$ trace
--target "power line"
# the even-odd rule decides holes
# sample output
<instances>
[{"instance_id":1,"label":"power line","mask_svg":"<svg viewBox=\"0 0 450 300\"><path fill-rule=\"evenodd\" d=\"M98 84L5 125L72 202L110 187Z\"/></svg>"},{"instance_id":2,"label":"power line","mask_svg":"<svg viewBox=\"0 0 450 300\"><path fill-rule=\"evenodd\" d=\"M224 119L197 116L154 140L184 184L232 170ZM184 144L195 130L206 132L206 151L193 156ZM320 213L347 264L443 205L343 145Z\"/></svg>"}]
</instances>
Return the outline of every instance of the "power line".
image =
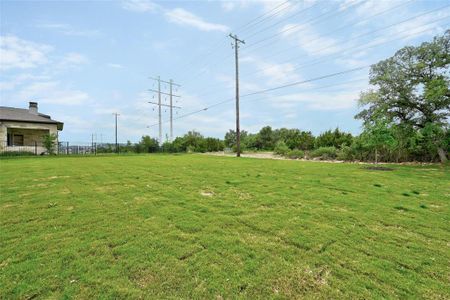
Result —
<instances>
[{"instance_id":1,"label":"power line","mask_svg":"<svg viewBox=\"0 0 450 300\"><path fill-rule=\"evenodd\" d=\"M306 80L298 81L291 83L275 87L257 91L252 92L239 96L242 98L264 93L285 88L303 84L329 78L346 74L362 70L366 68L370 67L370 65L365 65L367 66L363 66L342 71L321 76ZM203 108L180 116L174 119L175 120L183 118L197 113L202 112L225 103L235 100L235 98L229 98ZM148 126L151 127L155 126L159 124L155 124Z\"/></svg>"},{"instance_id":2,"label":"power line","mask_svg":"<svg viewBox=\"0 0 450 300\"><path fill-rule=\"evenodd\" d=\"M360 2L356 2L339 11L334 13L332 16L342 13L344 10L348 10L349 8L354 7L360 5L365 2L361 1ZM190 76L190 79L196 78L206 72L206 68L205 67L209 64L205 64L201 71L197 73L192 76ZM327 12L316 17L310 19L308 22L313 21L321 17L330 13L333 13L333 11L327 11ZM249 46L244 49L244 53L250 47L255 46L253 45L258 44L263 41L264 40L261 40L249 45ZM227 55L221 57L221 60L227 59L227 60L232 58ZM284 20L288 19L293 16L288 17L284 19ZM313 23L310 24L312 24L319 23L317 22ZM297 26L299 26L304 24L300 24ZM262 30L258 31L262 33ZM263 39L266 40L269 38L265 38L267 39Z\"/></svg>"},{"instance_id":3,"label":"power line","mask_svg":"<svg viewBox=\"0 0 450 300\"><path fill-rule=\"evenodd\" d=\"M287 8L289 8L289 6L286 7L275 13L271 15L270 14L270 13L275 11L280 7L288 3L290 3L290 0L287 0L278 5L269 11L257 17L243 25L239 27L234 29L235 31L238 30L242 32L248 29L248 27L252 27L258 24L259 24L268 18L270 18L274 16L280 12ZM252 22L256 21L262 17L267 16L265 15L269 15L268 17L262 18L263 19L259 21L255 23ZM247 27L247 29L244 28Z\"/></svg>"},{"instance_id":4,"label":"power line","mask_svg":"<svg viewBox=\"0 0 450 300\"><path fill-rule=\"evenodd\" d=\"M312 25L314 25L326 20L329 20L330 18L342 13L344 11L362 4L365 2L360 1L362 2L357 2L348 6L343 10L339 10L336 12L332 10L331 10L312 18L305 23L302 23L294 25L278 32L272 35L265 38L259 40L247 46L246 49L248 49L254 46L263 42L271 39L287 32L299 27L303 26L307 24ZM321 17L325 16L330 13L332 13L331 16L327 16L326 18L321 19ZM311 21L317 21L315 22L310 23L312 22Z\"/></svg>"},{"instance_id":5,"label":"power line","mask_svg":"<svg viewBox=\"0 0 450 300\"><path fill-rule=\"evenodd\" d=\"M388 43L393 42L400 38L401 39L420 34L427 31L432 29L428 28L418 32L414 32L410 34L402 36L398 36L390 40L379 43L373 45L369 45L365 47L361 47L367 44L363 44L356 47L349 47L340 51L346 51L345 53L339 52L342 54L335 56L336 52L331 54L311 62L312 61L302 63L296 66L292 71L298 70L300 67L316 65L330 60L330 56L333 59L344 57L349 54L368 49L374 48ZM249 72L242 74L245 76L256 75L257 77L261 77L264 71L274 68L279 67L278 63L277 65L264 68L260 69L255 72ZM423 25L418 28L425 27L438 22L442 20L446 19L450 16L448 16L441 18ZM199 97L216 93L218 91L210 91L196 96ZM319 54L330 47L326 47L314 52ZM281 63L282 65L295 59L290 59ZM407 32L411 29L406 29L398 32L398 33ZM220 86L224 84L221 83L213 86ZM372 33L372 32L363 34L366 35ZM347 50L355 50L349 52ZM297 59L298 55L294 58Z\"/></svg>"},{"instance_id":6,"label":"power line","mask_svg":"<svg viewBox=\"0 0 450 300\"><path fill-rule=\"evenodd\" d=\"M358 21L350 24L345 25L324 34L312 40L308 41L307 45L312 43L313 42L321 39L324 37L331 35L331 34L342 30L348 28L352 27L358 24L366 22L367 20L378 16L384 14L397 8L408 4L412 2L414 0L410 0L393 7L392 7L380 12L368 17L363 20ZM275 53L271 55L266 57L267 58L272 57L274 56L292 49L292 47L289 47ZM255 51L264 47L266 47L263 45L261 46L251 50Z\"/></svg>"},{"instance_id":7,"label":"power line","mask_svg":"<svg viewBox=\"0 0 450 300\"><path fill-rule=\"evenodd\" d=\"M406 19L399 22L393 23L389 25L358 35L352 37L346 40L346 42L359 38L363 36L368 36L366 35L372 34L379 31L387 29L392 27L412 20L421 17L439 10L441 10L450 6L450 5L447 5L442 7L425 12ZM333 45L329 46L325 48L327 49L333 46Z\"/></svg>"},{"instance_id":8,"label":"power line","mask_svg":"<svg viewBox=\"0 0 450 300\"><path fill-rule=\"evenodd\" d=\"M257 17L250 21L245 24L233 29L233 31L237 31L243 29L243 31L246 31L245 27L251 27L275 16L286 8L284 8L278 11L276 11L277 9L285 4L290 3L290 0L288 0L278 5L269 11ZM211 50L206 53L201 55L199 58L204 59L214 53L216 48L220 47L223 40L221 37L220 40L213 46ZM193 59L184 68L184 72L186 71L188 66L193 64L193 63L197 59ZM254 24L250 24L257 20L265 16L267 16ZM228 57L229 55L228 54L224 57ZM288 9L291 6L287 6Z\"/></svg>"},{"instance_id":9,"label":"power line","mask_svg":"<svg viewBox=\"0 0 450 300\"><path fill-rule=\"evenodd\" d=\"M271 28L285 21L301 14L319 5L320 3L321 2L316 2L316 3L295 13L288 17L281 20L262 29L257 31L246 37L246 39L248 39L254 36Z\"/></svg>"},{"instance_id":10,"label":"power line","mask_svg":"<svg viewBox=\"0 0 450 300\"><path fill-rule=\"evenodd\" d=\"M448 5L438 9L434 9L430 11L409 18L383 27L360 34L346 39L346 43L353 40L358 39L362 37L367 36L372 34L392 27L412 20L418 18L436 11L447 7L450 6L450 5ZM332 44L317 50L315 53L319 53L329 49L337 46L336 44ZM296 59L300 57L303 57L303 55L299 55L284 61L280 63L282 64L287 63ZM258 71L260 72L268 69L270 68L265 68L261 70ZM251 73L245 74L243 75L248 75L256 73L257 72L253 72Z\"/></svg>"},{"instance_id":11,"label":"power line","mask_svg":"<svg viewBox=\"0 0 450 300\"><path fill-rule=\"evenodd\" d=\"M332 59L340 58L352 53L356 53L360 51L374 48L391 42L398 41L399 38L402 39L412 36L418 35L425 32L430 31L430 27L423 30L402 36L398 36L392 39L385 41L379 43L371 44L365 47L360 47L366 45L360 45L356 47L350 47L346 49L341 50L339 55L335 56L336 52L331 54L311 62L311 61L299 64L295 66L295 68L290 70L291 72L299 69L302 67L307 67L319 64L330 60L330 55ZM245 74L246 76L255 74L256 73L260 73L261 75L257 76L258 77L262 76L262 72L273 68L277 66L272 66L258 70L258 72L254 72ZM449 16L444 17L429 23L423 25L417 28L423 27L427 27L431 24L436 23L442 20L449 18ZM410 28L399 32L398 33L406 32L404 31L410 32ZM353 51L347 51L351 49ZM315 53L322 52L319 51Z\"/></svg>"}]
</instances>

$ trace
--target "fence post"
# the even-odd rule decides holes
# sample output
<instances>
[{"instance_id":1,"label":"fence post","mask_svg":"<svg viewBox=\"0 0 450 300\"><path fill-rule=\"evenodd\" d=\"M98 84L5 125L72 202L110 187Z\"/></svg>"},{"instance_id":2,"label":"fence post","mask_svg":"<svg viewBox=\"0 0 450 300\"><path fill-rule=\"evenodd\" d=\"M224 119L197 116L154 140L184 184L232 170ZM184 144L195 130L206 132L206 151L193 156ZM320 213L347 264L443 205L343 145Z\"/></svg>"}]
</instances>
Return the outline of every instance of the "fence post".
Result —
<instances>
[{"instance_id":1,"label":"fence post","mask_svg":"<svg viewBox=\"0 0 450 300\"><path fill-rule=\"evenodd\" d=\"M35 155L37 155L37 143L35 140L34 144L35 148L34 146L35 150Z\"/></svg>"},{"instance_id":2,"label":"fence post","mask_svg":"<svg viewBox=\"0 0 450 300\"><path fill-rule=\"evenodd\" d=\"M69 142L67 142L66 146L66 150L68 156L69 154Z\"/></svg>"}]
</instances>

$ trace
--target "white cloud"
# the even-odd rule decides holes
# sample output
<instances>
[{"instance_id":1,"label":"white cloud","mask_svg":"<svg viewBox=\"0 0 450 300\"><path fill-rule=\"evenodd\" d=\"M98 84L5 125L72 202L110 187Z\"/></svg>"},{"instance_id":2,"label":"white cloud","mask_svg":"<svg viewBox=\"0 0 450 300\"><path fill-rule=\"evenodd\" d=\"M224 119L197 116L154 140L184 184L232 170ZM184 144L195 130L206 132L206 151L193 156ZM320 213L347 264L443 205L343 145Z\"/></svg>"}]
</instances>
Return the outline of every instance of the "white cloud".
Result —
<instances>
[{"instance_id":1,"label":"white cloud","mask_svg":"<svg viewBox=\"0 0 450 300\"><path fill-rule=\"evenodd\" d=\"M6 36L0 36L0 69L4 70L15 69L22 69L33 68L48 62L48 53L52 51L53 47L43 44L39 44L21 39L15 36L8 35Z\"/></svg>"},{"instance_id":2,"label":"white cloud","mask_svg":"<svg viewBox=\"0 0 450 300\"><path fill-rule=\"evenodd\" d=\"M272 85L275 84L280 84L285 82L296 81L300 80L301 78L295 71L295 66L290 63L282 63L280 64L263 61L254 57L245 57L241 59L242 62L246 62L253 63L256 68L260 74L268 79L268 83Z\"/></svg>"},{"instance_id":3,"label":"white cloud","mask_svg":"<svg viewBox=\"0 0 450 300\"><path fill-rule=\"evenodd\" d=\"M315 2L315 0L305 0L300 3L297 1L275 0L269 0L271 1L263 0L225 0L221 2L221 6L224 11L227 12L240 9L245 9L251 6L258 6L262 7L262 12L268 16L277 17L281 17L298 8L299 4L304 7L308 6L311 2Z\"/></svg>"},{"instance_id":4,"label":"white cloud","mask_svg":"<svg viewBox=\"0 0 450 300\"><path fill-rule=\"evenodd\" d=\"M279 95L273 94L267 95L267 98L273 106L284 110L290 113L295 113L295 109L298 108L319 111L330 111L351 109L356 107L361 90L365 90L368 86L368 80L362 73L356 77L348 78L346 82L332 86L326 87L326 85L320 84L315 86L303 87L299 90L294 92Z\"/></svg>"},{"instance_id":5,"label":"white cloud","mask_svg":"<svg viewBox=\"0 0 450 300\"><path fill-rule=\"evenodd\" d=\"M272 102L276 103L276 107L281 108L293 109L294 108L301 104L308 109L315 110L340 110L355 107L357 98L359 97L359 91L349 92L345 92L329 93L323 92L319 92L299 93L295 93L287 95L279 96L272 96L271 104Z\"/></svg>"},{"instance_id":6,"label":"white cloud","mask_svg":"<svg viewBox=\"0 0 450 300\"><path fill-rule=\"evenodd\" d=\"M122 6L124 9L136 12L152 12L158 9L159 5L149 0L125 0L123 1L122 2Z\"/></svg>"},{"instance_id":7,"label":"white cloud","mask_svg":"<svg viewBox=\"0 0 450 300\"><path fill-rule=\"evenodd\" d=\"M229 12L233 10L236 6L235 2L227 1L223 1L221 4L222 7L224 11Z\"/></svg>"},{"instance_id":8,"label":"white cloud","mask_svg":"<svg viewBox=\"0 0 450 300\"><path fill-rule=\"evenodd\" d=\"M107 66L111 68L120 69L124 67L120 64L114 63L108 63Z\"/></svg>"},{"instance_id":9,"label":"white cloud","mask_svg":"<svg viewBox=\"0 0 450 300\"><path fill-rule=\"evenodd\" d=\"M79 53L72 52L64 55L57 65L55 69L61 70L65 70L74 68L78 68L83 65L89 63L89 59L85 56Z\"/></svg>"},{"instance_id":10,"label":"white cloud","mask_svg":"<svg viewBox=\"0 0 450 300\"><path fill-rule=\"evenodd\" d=\"M225 1L221 1L221 5L222 9L226 12L229 12L238 9L244 9L248 7L252 4L258 2L253 1L243 0L223 0Z\"/></svg>"},{"instance_id":11,"label":"white cloud","mask_svg":"<svg viewBox=\"0 0 450 300\"><path fill-rule=\"evenodd\" d=\"M239 85L240 87L241 94L255 91L260 90L263 88L260 84L255 83L248 81L240 79ZM228 75L220 74L216 76L217 80L223 82L225 86L229 88L228 91L232 93L234 96L235 78L231 76Z\"/></svg>"},{"instance_id":12,"label":"white cloud","mask_svg":"<svg viewBox=\"0 0 450 300\"><path fill-rule=\"evenodd\" d=\"M304 51L309 55L314 56L330 54L339 52L341 48L338 41L333 38L320 35L314 27L310 25L306 24L302 25L296 24L286 24L280 31L283 37L291 41Z\"/></svg>"},{"instance_id":13,"label":"white cloud","mask_svg":"<svg viewBox=\"0 0 450 300\"><path fill-rule=\"evenodd\" d=\"M397 25L390 29L386 36L390 36L395 35L401 33L406 33L409 35L405 39L411 39L416 38L423 35L434 36L439 32L445 29L433 22L442 19L450 17L450 9L446 9L433 14L429 14Z\"/></svg>"},{"instance_id":14,"label":"white cloud","mask_svg":"<svg viewBox=\"0 0 450 300\"><path fill-rule=\"evenodd\" d=\"M217 31L226 32L230 30L227 26L220 24L212 23L205 21L201 18L192 13L181 8L174 8L176 9L169 10L164 13L168 21L181 25L184 25L193 27L203 31Z\"/></svg>"},{"instance_id":15,"label":"white cloud","mask_svg":"<svg viewBox=\"0 0 450 300\"><path fill-rule=\"evenodd\" d=\"M73 28L71 25L62 23L41 23L36 26L36 27L46 29L53 30L64 35L70 36L87 37L95 37L101 34L99 30L82 30Z\"/></svg>"},{"instance_id":16,"label":"white cloud","mask_svg":"<svg viewBox=\"0 0 450 300\"><path fill-rule=\"evenodd\" d=\"M38 81L40 82L35 82L28 85L23 89L15 96L13 98L17 99L21 102L26 101L33 99L39 102L43 103L61 105L80 105L84 104L89 100L89 96L87 93L68 87L61 86L61 83L56 81Z\"/></svg>"},{"instance_id":17,"label":"white cloud","mask_svg":"<svg viewBox=\"0 0 450 300\"><path fill-rule=\"evenodd\" d=\"M377 14L399 5L402 3L395 1L388 1L370 0L366 1L361 0L357 0L353 1L346 1L351 3L345 9L355 4L357 5L353 12L354 13L361 17L370 17ZM402 12L399 8L396 12L397 14Z\"/></svg>"},{"instance_id":18,"label":"white cloud","mask_svg":"<svg viewBox=\"0 0 450 300\"><path fill-rule=\"evenodd\" d=\"M0 82L0 91L4 91L13 90L17 87L21 85L25 84L25 82L32 80L47 80L51 78L48 76L41 75L39 76L27 73L23 73L25 74L20 74L15 76L9 80Z\"/></svg>"}]
</instances>

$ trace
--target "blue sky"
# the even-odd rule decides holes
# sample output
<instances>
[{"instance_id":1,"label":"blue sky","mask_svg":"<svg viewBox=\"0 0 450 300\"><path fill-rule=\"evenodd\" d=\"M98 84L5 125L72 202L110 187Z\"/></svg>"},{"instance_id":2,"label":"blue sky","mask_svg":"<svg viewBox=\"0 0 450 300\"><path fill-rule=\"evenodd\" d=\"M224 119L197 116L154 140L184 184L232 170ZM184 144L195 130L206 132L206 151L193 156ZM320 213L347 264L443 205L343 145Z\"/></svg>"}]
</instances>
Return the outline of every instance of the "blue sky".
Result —
<instances>
[{"instance_id":1,"label":"blue sky","mask_svg":"<svg viewBox=\"0 0 450 300\"><path fill-rule=\"evenodd\" d=\"M176 104L182 107L173 116L178 117L234 97L234 54L228 34L233 32L246 42L240 49L241 95L369 65L394 54L396 50L406 45L417 45L450 27L450 1L383 1L375 0L311 1L127 1L1 1L0 105L26 108L31 100L39 102L39 110L66 124L59 140L87 143L95 132L98 141L114 141L114 111L119 113L119 141L136 141L144 134L158 137L157 109L146 102L155 100L148 90L156 87L150 76L173 80L182 86L175 92L182 96ZM358 109L356 101L360 92L368 88L368 67L357 71L241 98L241 128L254 133L265 124L274 127L293 127L318 133L337 126L352 133L359 133L361 123L353 118ZM194 129L208 136L223 137L225 132L235 126L233 100L212 108L174 121L175 136ZM169 132L168 111L163 110L163 135Z\"/></svg>"}]
</instances>

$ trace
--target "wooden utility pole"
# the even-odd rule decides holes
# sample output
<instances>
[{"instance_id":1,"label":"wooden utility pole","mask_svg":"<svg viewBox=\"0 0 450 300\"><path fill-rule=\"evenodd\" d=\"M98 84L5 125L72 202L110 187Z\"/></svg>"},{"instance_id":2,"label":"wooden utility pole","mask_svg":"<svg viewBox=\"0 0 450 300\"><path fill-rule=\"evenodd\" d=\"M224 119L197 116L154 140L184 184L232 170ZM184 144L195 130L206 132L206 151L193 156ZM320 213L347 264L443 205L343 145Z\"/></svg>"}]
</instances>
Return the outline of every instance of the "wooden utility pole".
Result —
<instances>
[{"instance_id":1,"label":"wooden utility pole","mask_svg":"<svg viewBox=\"0 0 450 300\"><path fill-rule=\"evenodd\" d=\"M240 128L239 107L239 72L238 55L239 43L245 44L246 43L242 40L238 39L239 38L235 35L233 36L230 32L229 37L234 40L234 45L232 45L235 51L235 69L236 91L236 148L237 146L236 153L236 157L240 157L241 152L240 147Z\"/></svg>"},{"instance_id":2,"label":"wooden utility pole","mask_svg":"<svg viewBox=\"0 0 450 300\"><path fill-rule=\"evenodd\" d=\"M181 97L178 95L174 95L172 91L173 90L173 86L181 86L178 84L174 83L172 79L171 78L168 82L160 79L160 75L156 78L151 78L150 76L150 79L156 80L158 83L158 90L149 89L149 91L156 92L158 95L158 101L157 103L153 102L148 102L148 103L157 105L158 107L159 130L159 143L161 144L163 143L162 138L162 106L171 108L170 109L170 138L172 141L173 137L173 108L180 108L182 107L175 106L171 103L173 103L173 97ZM166 95L168 95L170 99L170 103L169 105L163 104L161 102L161 94ZM169 93L162 92L161 89L161 82L169 84Z\"/></svg>"},{"instance_id":3,"label":"wooden utility pole","mask_svg":"<svg viewBox=\"0 0 450 300\"><path fill-rule=\"evenodd\" d=\"M117 154L118 152L118 147L117 132L117 124L118 116L121 114L117 113L113 113L113 114L115 117L115 150Z\"/></svg>"}]
</instances>

